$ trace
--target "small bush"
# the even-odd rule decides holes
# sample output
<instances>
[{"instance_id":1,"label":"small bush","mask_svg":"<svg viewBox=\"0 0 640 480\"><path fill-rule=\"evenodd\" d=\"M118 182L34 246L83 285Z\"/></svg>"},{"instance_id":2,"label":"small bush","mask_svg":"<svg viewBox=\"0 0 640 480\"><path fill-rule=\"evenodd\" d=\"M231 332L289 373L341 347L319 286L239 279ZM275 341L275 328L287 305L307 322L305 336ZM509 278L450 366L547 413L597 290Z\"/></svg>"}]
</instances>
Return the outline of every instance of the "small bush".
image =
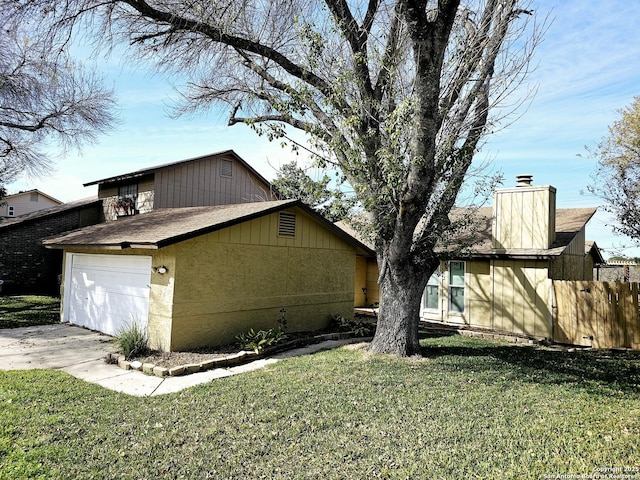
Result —
<instances>
[{"instance_id":1,"label":"small bush","mask_svg":"<svg viewBox=\"0 0 640 480\"><path fill-rule=\"evenodd\" d=\"M287 337L280 329L272 329L266 330L260 330L256 331L252 328L249 332L238 334L236 337L241 348L246 349L252 349L257 355L267 347L277 344L287 338Z\"/></svg>"},{"instance_id":2,"label":"small bush","mask_svg":"<svg viewBox=\"0 0 640 480\"><path fill-rule=\"evenodd\" d=\"M132 324L118 331L116 335L116 342L118 346L127 359L137 356L146 354L148 350L148 340L146 332L136 323L134 321Z\"/></svg>"},{"instance_id":3,"label":"small bush","mask_svg":"<svg viewBox=\"0 0 640 480\"><path fill-rule=\"evenodd\" d=\"M365 322L347 319L341 315L333 315L331 318L333 323L338 330L344 332L353 332L354 336L359 337L365 337L373 335L375 329L375 325Z\"/></svg>"},{"instance_id":4,"label":"small bush","mask_svg":"<svg viewBox=\"0 0 640 480\"><path fill-rule=\"evenodd\" d=\"M257 355L267 347L271 346L283 341L287 338L287 335L284 333L287 327L286 308L282 307L280 311L280 316L277 320L278 325L277 329L272 328L268 330L262 330L256 331L252 329L248 332L239 334L235 337L242 349L252 349Z\"/></svg>"}]
</instances>

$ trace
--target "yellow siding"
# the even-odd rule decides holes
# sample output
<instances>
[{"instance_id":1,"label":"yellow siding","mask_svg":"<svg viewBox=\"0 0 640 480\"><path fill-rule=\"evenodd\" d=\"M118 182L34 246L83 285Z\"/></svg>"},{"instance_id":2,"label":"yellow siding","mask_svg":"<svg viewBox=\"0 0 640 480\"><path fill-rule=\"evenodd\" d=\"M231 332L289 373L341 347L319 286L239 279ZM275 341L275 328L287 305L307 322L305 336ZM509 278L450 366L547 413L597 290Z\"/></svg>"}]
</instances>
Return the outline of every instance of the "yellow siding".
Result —
<instances>
[{"instance_id":1,"label":"yellow siding","mask_svg":"<svg viewBox=\"0 0 640 480\"><path fill-rule=\"evenodd\" d=\"M498 190L495 195L494 206L494 227L493 248L525 248L548 249L555 239L555 188L547 186L539 187L523 187Z\"/></svg>"},{"instance_id":2,"label":"yellow siding","mask_svg":"<svg viewBox=\"0 0 640 480\"><path fill-rule=\"evenodd\" d=\"M333 235L301 210L294 209L297 219L297 234L295 238L277 237L277 213L269 215L269 221L259 219L176 244L176 280L172 315L171 350L178 350L203 345L217 345L233 342L237 334L251 329L266 329L276 327L280 309L284 307L290 331L316 330L327 325L330 315L340 314L348 318L353 316L355 260L355 249Z\"/></svg>"},{"instance_id":3,"label":"yellow siding","mask_svg":"<svg viewBox=\"0 0 640 480\"><path fill-rule=\"evenodd\" d=\"M366 289L367 281L367 258L363 256L356 256L356 263L355 277L354 290L354 307L364 307L368 306L367 301Z\"/></svg>"},{"instance_id":4,"label":"yellow siding","mask_svg":"<svg viewBox=\"0 0 640 480\"><path fill-rule=\"evenodd\" d=\"M593 280L593 258L589 255L585 255L585 229L583 228L575 237L563 252L561 256L553 260L551 270L551 278L555 280L574 280L578 281L585 280Z\"/></svg>"},{"instance_id":5,"label":"yellow siding","mask_svg":"<svg viewBox=\"0 0 640 480\"><path fill-rule=\"evenodd\" d=\"M494 329L533 336L550 338L551 333L550 324L550 280L547 273L548 263L543 261L532 261L528 262L511 260L494 260L492 268L492 276L494 280L494 302L493 309Z\"/></svg>"},{"instance_id":6,"label":"yellow siding","mask_svg":"<svg viewBox=\"0 0 640 480\"><path fill-rule=\"evenodd\" d=\"M491 297L492 289L490 271L490 263L487 259L486 261L470 261L466 263L467 272L465 281L466 283L466 312L467 322L471 325L486 328L491 328Z\"/></svg>"},{"instance_id":7,"label":"yellow siding","mask_svg":"<svg viewBox=\"0 0 640 480\"><path fill-rule=\"evenodd\" d=\"M378 284L379 271L376 259L374 258L369 258L367 261L367 273L366 280L367 296L367 300L368 306L374 305L379 303L380 299L379 285Z\"/></svg>"}]
</instances>

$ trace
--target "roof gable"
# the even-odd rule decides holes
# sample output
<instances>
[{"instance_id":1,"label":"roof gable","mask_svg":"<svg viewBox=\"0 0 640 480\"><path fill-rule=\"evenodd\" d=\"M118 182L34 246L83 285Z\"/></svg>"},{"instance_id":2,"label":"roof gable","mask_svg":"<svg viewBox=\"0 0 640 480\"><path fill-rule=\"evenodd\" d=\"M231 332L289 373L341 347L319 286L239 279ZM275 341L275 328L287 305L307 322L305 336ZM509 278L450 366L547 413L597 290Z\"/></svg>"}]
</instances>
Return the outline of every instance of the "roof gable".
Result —
<instances>
[{"instance_id":1,"label":"roof gable","mask_svg":"<svg viewBox=\"0 0 640 480\"><path fill-rule=\"evenodd\" d=\"M22 191L15 194L5 195L7 196L2 197L2 202L18 198L19 197L30 195L33 193L36 193L54 203L61 205L63 202L37 189L30 189L32 190Z\"/></svg>"},{"instance_id":2,"label":"roof gable","mask_svg":"<svg viewBox=\"0 0 640 480\"><path fill-rule=\"evenodd\" d=\"M335 226L315 211L298 200L273 201L213 206L172 208L158 209L151 212L83 228L45 239L42 243L49 248L79 247L101 249L117 249L136 248L153 249L160 248L241 223L292 207L297 207L311 216L334 234L353 246L370 254L374 253L358 240Z\"/></svg>"},{"instance_id":3,"label":"roof gable","mask_svg":"<svg viewBox=\"0 0 640 480\"><path fill-rule=\"evenodd\" d=\"M209 159L231 157L238 162L247 170L267 186L272 189L271 183L267 180L252 167L245 160L232 150L228 150L168 163L135 171L85 183L82 186L100 185L120 182L127 180L135 179L150 175L160 170L167 169L193 162L197 162Z\"/></svg>"}]
</instances>

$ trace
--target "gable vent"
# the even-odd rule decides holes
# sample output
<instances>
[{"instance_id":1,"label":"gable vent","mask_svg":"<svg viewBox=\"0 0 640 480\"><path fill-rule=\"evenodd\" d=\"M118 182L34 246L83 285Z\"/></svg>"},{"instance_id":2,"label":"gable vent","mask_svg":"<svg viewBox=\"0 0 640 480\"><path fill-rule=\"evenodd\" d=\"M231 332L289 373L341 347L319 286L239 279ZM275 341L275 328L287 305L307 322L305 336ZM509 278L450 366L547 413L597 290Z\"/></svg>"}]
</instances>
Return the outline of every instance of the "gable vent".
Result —
<instances>
[{"instance_id":1,"label":"gable vent","mask_svg":"<svg viewBox=\"0 0 640 480\"><path fill-rule=\"evenodd\" d=\"M221 164L221 168L220 175L223 176L227 177L231 177L233 172L233 162L228 160L222 160Z\"/></svg>"},{"instance_id":2,"label":"gable vent","mask_svg":"<svg viewBox=\"0 0 640 480\"><path fill-rule=\"evenodd\" d=\"M296 229L296 216L294 213L286 212L279 212L278 233L279 236L288 237L295 237Z\"/></svg>"}]
</instances>

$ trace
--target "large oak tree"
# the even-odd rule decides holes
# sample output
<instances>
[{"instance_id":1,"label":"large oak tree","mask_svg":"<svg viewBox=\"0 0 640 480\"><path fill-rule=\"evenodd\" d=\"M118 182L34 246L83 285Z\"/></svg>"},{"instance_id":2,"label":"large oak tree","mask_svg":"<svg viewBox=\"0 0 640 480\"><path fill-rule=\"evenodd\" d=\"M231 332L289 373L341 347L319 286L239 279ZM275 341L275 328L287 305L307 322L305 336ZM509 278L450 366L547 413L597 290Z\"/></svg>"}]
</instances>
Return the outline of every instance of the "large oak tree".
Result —
<instances>
[{"instance_id":1,"label":"large oak tree","mask_svg":"<svg viewBox=\"0 0 640 480\"><path fill-rule=\"evenodd\" d=\"M530 25L535 14L520 0L397 0L393 1L301 0L179 0L15 0L2 2L12 18L39 18L40 32L66 39L73 28L87 28L101 44L108 47L125 41L135 61L146 59L164 73L188 77L179 113L209 109L213 103L227 104L230 112L229 124L245 123L273 137L284 135L288 126L308 132L319 159L340 169L373 220L371 227L379 264L381 300L376 334L370 350L407 356L419 352L418 327L420 300L428 278L438 265L435 245L453 227L448 217L483 138L497 123L490 113L524 77L538 30Z\"/></svg>"}]
</instances>

